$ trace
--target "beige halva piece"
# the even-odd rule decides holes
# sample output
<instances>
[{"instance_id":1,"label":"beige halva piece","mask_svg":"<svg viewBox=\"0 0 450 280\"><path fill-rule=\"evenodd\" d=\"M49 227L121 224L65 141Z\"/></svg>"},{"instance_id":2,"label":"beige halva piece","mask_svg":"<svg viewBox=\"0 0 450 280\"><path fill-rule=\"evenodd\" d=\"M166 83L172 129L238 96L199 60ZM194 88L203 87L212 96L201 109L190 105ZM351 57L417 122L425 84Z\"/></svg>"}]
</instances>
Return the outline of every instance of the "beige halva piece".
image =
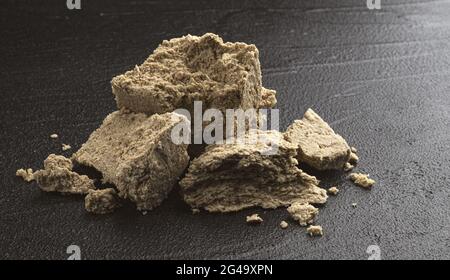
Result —
<instances>
[{"instance_id":1,"label":"beige halva piece","mask_svg":"<svg viewBox=\"0 0 450 280\"><path fill-rule=\"evenodd\" d=\"M269 131L251 130L241 141L234 144L219 144L208 146L203 154L191 162L187 174L180 183L184 199L192 208L203 208L211 212L227 212L236 211L246 208L257 206L264 208L276 208L282 206L288 206L295 202L322 204L326 202L327 198L326 191L318 186L319 182L315 177L309 175L297 168L296 147L283 139L283 135L276 131ZM271 151L277 152L271 155Z\"/></svg>"},{"instance_id":2,"label":"beige halva piece","mask_svg":"<svg viewBox=\"0 0 450 280\"><path fill-rule=\"evenodd\" d=\"M297 157L300 162L303 162L319 170L327 170L332 169L341 170L349 160L351 152L350 148L344 138L334 132L332 128L318 115L311 109L308 109L301 120L297 120L289 127L285 133L286 140L296 145L298 149L298 153Z\"/></svg>"},{"instance_id":3,"label":"beige halva piece","mask_svg":"<svg viewBox=\"0 0 450 280\"><path fill-rule=\"evenodd\" d=\"M85 198L85 209L89 212L96 214L107 214L113 212L116 208L120 207L120 204L117 195L116 191L112 188L106 188L108 189L96 190L90 190Z\"/></svg>"},{"instance_id":4,"label":"beige halva piece","mask_svg":"<svg viewBox=\"0 0 450 280\"><path fill-rule=\"evenodd\" d=\"M60 155L50 154L44 162L44 169L36 171L33 176L42 190L48 192L58 192L66 194L87 194L89 190L95 189L94 182L85 175L80 175L77 173L72 171L73 165L71 160Z\"/></svg>"},{"instance_id":5,"label":"beige halva piece","mask_svg":"<svg viewBox=\"0 0 450 280\"><path fill-rule=\"evenodd\" d=\"M155 114L151 116L127 112L123 110L114 112L106 117L100 128L93 132L86 143L73 155L73 159L81 164L93 167L102 173L104 182L115 184L120 196L135 202L139 210L152 209L160 204L167 196L189 163L186 144L175 145L171 138L172 128L181 123L189 121L183 116L175 113Z\"/></svg>"},{"instance_id":6,"label":"beige halva piece","mask_svg":"<svg viewBox=\"0 0 450 280\"><path fill-rule=\"evenodd\" d=\"M127 72L112 79L112 90L119 108L127 108L135 112L143 112L149 114L171 112L179 108L192 110L194 101L203 101L203 109L214 108L222 110L240 108L245 109L267 107L272 107L276 104L275 91L262 88L259 52L255 46L242 43L224 43L220 37L214 34L208 33L200 37L190 35L163 41L154 51L143 64Z\"/></svg>"},{"instance_id":7,"label":"beige halva piece","mask_svg":"<svg viewBox=\"0 0 450 280\"><path fill-rule=\"evenodd\" d=\"M306 226L309 224L313 223L315 218L317 215L319 211L319 209L313 206L308 203L302 203L296 202L291 205L291 206L286 209L294 220L298 221L301 226Z\"/></svg>"}]
</instances>

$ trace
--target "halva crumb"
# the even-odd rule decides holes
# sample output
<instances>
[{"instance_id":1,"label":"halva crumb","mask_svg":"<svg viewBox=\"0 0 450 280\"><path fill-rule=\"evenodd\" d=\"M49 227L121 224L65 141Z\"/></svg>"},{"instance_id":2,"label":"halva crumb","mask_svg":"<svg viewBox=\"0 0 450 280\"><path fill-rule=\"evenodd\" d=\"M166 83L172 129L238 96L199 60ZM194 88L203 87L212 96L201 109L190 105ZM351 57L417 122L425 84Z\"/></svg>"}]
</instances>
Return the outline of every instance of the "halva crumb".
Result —
<instances>
[{"instance_id":1,"label":"halva crumb","mask_svg":"<svg viewBox=\"0 0 450 280\"><path fill-rule=\"evenodd\" d=\"M286 221L281 221L280 226L282 229L286 229L289 225Z\"/></svg>"},{"instance_id":2,"label":"halva crumb","mask_svg":"<svg viewBox=\"0 0 450 280\"><path fill-rule=\"evenodd\" d=\"M65 151L66 151L72 148L70 145L66 144L62 144L62 150Z\"/></svg>"},{"instance_id":3,"label":"halva crumb","mask_svg":"<svg viewBox=\"0 0 450 280\"><path fill-rule=\"evenodd\" d=\"M323 236L323 230L321 226L319 225L312 225L307 228L307 233L311 236Z\"/></svg>"},{"instance_id":4,"label":"halva crumb","mask_svg":"<svg viewBox=\"0 0 450 280\"><path fill-rule=\"evenodd\" d=\"M58 134L52 134L51 133L50 138L55 139L57 139L59 137Z\"/></svg>"},{"instance_id":5,"label":"halva crumb","mask_svg":"<svg viewBox=\"0 0 450 280\"><path fill-rule=\"evenodd\" d=\"M34 179L34 174L32 169L30 168L26 169L18 169L16 172L16 176L21 177L24 181L29 182L33 181Z\"/></svg>"},{"instance_id":6,"label":"halva crumb","mask_svg":"<svg viewBox=\"0 0 450 280\"><path fill-rule=\"evenodd\" d=\"M260 214L253 214L251 215L246 217L246 222L252 224L259 224L263 222L263 219L258 215Z\"/></svg>"},{"instance_id":7,"label":"halva crumb","mask_svg":"<svg viewBox=\"0 0 450 280\"><path fill-rule=\"evenodd\" d=\"M317 215L319 211L318 208L315 207L307 203L294 203L289 207L286 209L294 220L298 221L301 226L305 226L314 222L314 220Z\"/></svg>"},{"instance_id":8,"label":"halva crumb","mask_svg":"<svg viewBox=\"0 0 450 280\"><path fill-rule=\"evenodd\" d=\"M355 184L364 188L368 188L372 187L375 183L375 180L371 179L368 174L358 173L351 173L349 177Z\"/></svg>"},{"instance_id":9,"label":"halva crumb","mask_svg":"<svg viewBox=\"0 0 450 280\"><path fill-rule=\"evenodd\" d=\"M327 191L329 194L336 195L339 193L339 189L336 187L332 187L327 190Z\"/></svg>"}]
</instances>

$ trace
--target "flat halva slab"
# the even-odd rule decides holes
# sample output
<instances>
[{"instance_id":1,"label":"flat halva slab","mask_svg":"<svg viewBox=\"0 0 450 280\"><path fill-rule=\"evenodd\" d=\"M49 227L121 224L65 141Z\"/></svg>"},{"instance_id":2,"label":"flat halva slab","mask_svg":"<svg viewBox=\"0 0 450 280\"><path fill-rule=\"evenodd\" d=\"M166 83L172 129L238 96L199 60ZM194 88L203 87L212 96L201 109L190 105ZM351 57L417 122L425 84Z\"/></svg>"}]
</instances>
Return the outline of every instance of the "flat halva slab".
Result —
<instances>
[{"instance_id":1,"label":"flat halva slab","mask_svg":"<svg viewBox=\"0 0 450 280\"><path fill-rule=\"evenodd\" d=\"M119 108L127 108L135 112L143 112L149 114L171 112L179 108L191 110L195 101L203 101L203 109L214 108L223 110L238 108L246 109L250 108L271 107L276 104L275 91L263 88L261 81L261 73L258 49L253 45L242 43L224 43L220 37L210 32L200 37L191 35L164 41L160 44L143 64L121 75L114 77L111 82L112 90Z\"/></svg>"},{"instance_id":2,"label":"flat halva slab","mask_svg":"<svg viewBox=\"0 0 450 280\"><path fill-rule=\"evenodd\" d=\"M86 143L73 155L73 159L81 164L93 167L102 173L104 182L113 183L117 188L120 196L135 202L139 210L151 209L159 205L166 197L180 176L188 165L189 159L187 152L187 145L183 144L177 145L171 139L172 128L178 124L189 121L183 116L173 113L157 114L150 116L140 113L131 113L123 110L114 112L106 117L101 126L93 132Z\"/></svg>"},{"instance_id":3,"label":"flat halva slab","mask_svg":"<svg viewBox=\"0 0 450 280\"><path fill-rule=\"evenodd\" d=\"M301 120L297 120L286 130L285 135L286 140L296 145L298 149L298 153L297 157L300 162L303 162L319 170L327 170L334 169L338 170L343 169L345 165L349 160L351 152L350 148L344 138L334 132L332 128L318 115L311 109L308 109Z\"/></svg>"},{"instance_id":4,"label":"flat halva slab","mask_svg":"<svg viewBox=\"0 0 450 280\"><path fill-rule=\"evenodd\" d=\"M227 212L236 211L246 208L257 206L264 208L276 208L282 206L288 206L295 202L319 204L325 203L327 199L326 191L318 186L319 182L315 177L309 175L297 168L296 151L296 146L284 140L282 134L276 131L269 131L251 130L244 138L242 143L237 142L233 144L219 144L208 146L203 154L191 162L187 173L180 183L184 200L193 208L203 208L211 212ZM276 147L276 154L267 152ZM259 139L255 143L255 138Z\"/></svg>"}]
</instances>

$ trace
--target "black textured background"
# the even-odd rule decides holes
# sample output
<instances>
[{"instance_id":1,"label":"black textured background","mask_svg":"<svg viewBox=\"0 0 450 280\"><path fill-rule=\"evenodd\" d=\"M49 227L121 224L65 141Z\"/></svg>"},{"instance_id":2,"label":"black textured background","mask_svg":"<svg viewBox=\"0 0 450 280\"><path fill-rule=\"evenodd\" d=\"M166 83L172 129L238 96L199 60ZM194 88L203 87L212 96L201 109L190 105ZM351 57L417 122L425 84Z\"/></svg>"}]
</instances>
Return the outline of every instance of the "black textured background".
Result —
<instances>
[{"instance_id":1,"label":"black textured background","mask_svg":"<svg viewBox=\"0 0 450 280\"><path fill-rule=\"evenodd\" d=\"M73 244L81 246L82 258L132 259L231 258L366 259L368 245L379 245L383 259L450 258L450 0L382 0L382 10L373 11L366 8L366 0L252 1L102 1L82 0L81 11L67 11L65 0L16 1L2 0L0 4L0 117L1 123L0 146L0 258L66 259L66 246ZM107 217L86 214L81 197L44 194L34 184L29 185L14 176L16 169L23 167L40 168L48 153L60 153L60 142L71 144L76 150L115 107L109 82L112 77L141 63L162 40L187 34L201 34L214 31L228 41L242 41L256 44L260 51L264 86L277 89L282 128L300 116L311 106L352 144L358 148L361 161L357 169L371 174L378 182L372 191L367 191L354 186L338 174L321 174L325 187L336 183L343 189L322 208L318 222L326 230L323 238L309 239L304 229L293 224L286 231L278 228L279 221L287 218L285 210L266 211L252 210L232 214L216 215L204 213L193 216L175 191L161 207L144 216L128 206ZM254 228L245 224L245 215L260 212L265 223ZM48 137L57 132L61 138L55 142ZM350 207L353 202L359 203L357 208Z\"/></svg>"}]
</instances>

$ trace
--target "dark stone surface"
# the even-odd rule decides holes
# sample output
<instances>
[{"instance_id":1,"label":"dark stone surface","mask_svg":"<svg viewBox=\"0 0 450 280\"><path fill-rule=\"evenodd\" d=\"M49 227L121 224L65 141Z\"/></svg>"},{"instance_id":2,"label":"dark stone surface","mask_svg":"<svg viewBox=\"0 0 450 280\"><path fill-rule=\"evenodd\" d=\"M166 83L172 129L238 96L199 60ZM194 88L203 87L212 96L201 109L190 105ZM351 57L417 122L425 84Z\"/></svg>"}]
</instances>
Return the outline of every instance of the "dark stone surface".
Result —
<instances>
[{"instance_id":1,"label":"dark stone surface","mask_svg":"<svg viewBox=\"0 0 450 280\"><path fill-rule=\"evenodd\" d=\"M382 259L450 258L450 34L450 1L413 0L383 1L380 11L367 10L364 0L256 1L82 1L82 11L68 11L64 0L38 1L9 1L0 2L0 93L1 97L0 218L0 258L66 259L66 246L80 245L83 258L134 259L225 258L366 259L368 245L380 245ZM371 192L356 187L339 174L320 174L325 186L339 185L342 191L322 208L318 221L325 229L324 238L310 239L302 228L293 224L285 231L278 228L279 221L287 218L285 210L268 211L252 210L226 215L192 214L176 192L160 207L144 216L128 206L109 216L92 216L85 212L81 197L44 194L34 184L28 185L14 176L16 169L24 167L40 168L48 153L60 153L60 142L71 144L75 151L115 106L109 84L110 78L142 62L162 40L190 33L199 35L207 32L215 32L227 40L254 43L260 49L264 85L277 90L283 130L309 107L313 108L353 145L358 148L361 160L358 170L370 173L378 182ZM245 224L245 216L254 212L261 213L265 223L254 228ZM60 140L49 139L51 133L59 133ZM357 208L350 207L353 202L359 203Z\"/></svg>"}]
</instances>

